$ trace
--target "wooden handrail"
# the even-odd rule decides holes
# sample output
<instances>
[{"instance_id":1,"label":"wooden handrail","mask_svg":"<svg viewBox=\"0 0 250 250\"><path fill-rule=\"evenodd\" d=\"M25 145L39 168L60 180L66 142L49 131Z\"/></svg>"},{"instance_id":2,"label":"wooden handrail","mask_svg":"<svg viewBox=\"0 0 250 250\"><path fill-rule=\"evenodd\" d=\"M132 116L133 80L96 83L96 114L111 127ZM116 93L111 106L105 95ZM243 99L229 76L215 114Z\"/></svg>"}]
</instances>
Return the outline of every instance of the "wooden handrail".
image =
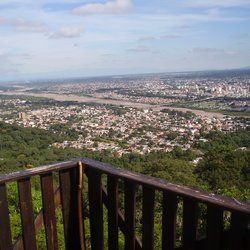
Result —
<instances>
[{"instance_id":1,"label":"wooden handrail","mask_svg":"<svg viewBox=\"0 0 250 250\"><path fill-rule=\"evenodd\" d=\"M14 172L0 175L0 184L9 182L14 181L20 180L26 178L32 177L32 176L44 174L60 171L60 170L73 168L78 166L78 163L81 158L70 161L67 161L53 164L42 166L37 167Z\"/></svg>"},{"instance_id":2,"label":"wooden handrail","mask_svg":"<svg viewBox=\"0 0 250 250\"><path fill-rule=\"evenodd\" d=\"M83 158L82 161L88 168L93 169L101 173L111 175L121 179L129 180L139 185L145 185L153 188L158 190L165 191L173 193L178 196L182 197L186 197L197 201L206 203L221 207L222 209L246 214L250 215L250 204L245 202L240 201L235 199L211 193L188 187L181 185L171 183L165 180L145 175L121 168L115 167L109 164L103 163L87 158Z\"/></svg>"},{"instance_id":3,"label":"wooden handrail","mask_svg":"<svg viewBox=\"0 0 250 250\"><path fill-rule=\"evenodd\" d=\"M240 201L236 199L223 196L180 185L171 183L167 181L157 178L148 176L128 170L113 166L109 164L99 162L91 159L85 158L79 158L79 159L43 166L11 173L9 174L4 174L0 176L0 184L25 178L31 177L36 175L59 171L65 169L73 168L78 166L79 160L88 167L96 170L102 173L114 176L118 178L124 179L128 179L138 184L143 185L147 185L152 187L156 189L170 192L174 193L179 196L183 197L187 197L198 201L207 203L219 206L225 210L238 212L250 215L250 204L245 202Z\"/></svg>"},{"instance_id":4,"label":"wooden handrail","mask_svg":"<svg viewBox=\"0 0 250 250\"><path fill-rule=\"evenodd\" d=\"M18 182L20 212L23 230L22 234L14 245L14 249L36 249L36 242L35 235L44 223L45 227L46 243L48 248L58 249L58 245L55 210L61 203L63 219L65 243L66 249L84 249L84 229L82 194L83 172L88 178L88 191L90 218L91 245L93 249L103 250L104 244L104 230L103 203L108 209L108 243L111 250L118 250L118 227L125 236L125 248L131 250L147 249L152 250L154 246L154 212L155 206L154 202L155 190L163 193L162 208L162 248L175 249L176 237L176 220L179 198L183 202L182 229L182 245L179 249L209 249L220 250L225 248L225 241L230 250L248 249L249 244L248 240L250 220L250 204L238 201L234 199L217 195L191 188L171 183L161 179L144 175L86 158L74 160L26 170L0 176L0 208L1 212L0 229L1 233L0 242L0 249L13 249L11 235L6 186L6 182ZM43 207L35 220L33 214L31 188L31 176L40 176ZM137 192L138 185L142 187L143 193L142 200L142 244L136 235L135 227ZM198 205L201 203L205 204L207 209L206 214L206 223L207 227L205 240L197 240ZM230 229L226 232L223 226L223 215L224 211L230 211ZM55 171L59 177L60 187L53 196L53 175ZM124 203L125 211L124 216L119 208L119 194L121 190L125 198ZM104 185L102 175L107 176L107 190ZM124 190L117 187L120 179L124 185Z\"/></svg>"}]
</instances>

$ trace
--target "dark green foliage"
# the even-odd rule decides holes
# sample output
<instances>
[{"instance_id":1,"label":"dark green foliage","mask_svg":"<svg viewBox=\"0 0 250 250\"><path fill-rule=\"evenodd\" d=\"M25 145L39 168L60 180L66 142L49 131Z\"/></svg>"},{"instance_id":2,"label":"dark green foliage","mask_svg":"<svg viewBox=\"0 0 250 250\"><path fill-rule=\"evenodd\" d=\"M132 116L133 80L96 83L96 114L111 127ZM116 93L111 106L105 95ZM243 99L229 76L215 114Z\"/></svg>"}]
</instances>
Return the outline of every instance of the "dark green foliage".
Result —
<instances>
[{"instance_id":1,"label":"dark green foliage","mask_svg":"<svg viewBox=\"0 0 250 250\"><path fill-rule=\"evenodd\" d=\"M50 129L51 131L68 138L70 140L77 140L79 136L79 134L75 129L69 128L71 127L65 124L57 123L58 124L54 124L50 126Z\"/></svg>"},{"instance_id":2,"label":"dark green foliage","mask_svg":"<svg viewBox=\"0 0 250 250\"><path fill-rule=\"evenodd\" d=\"M165 179L172 182L200 188L204 188L216 192L230 194L228 191L233 189L232 195L244 193L243 198L246 197L246 189L249 189L250 177L249 163L250 161L249 151L238 148L244 147L249 148L250 142L250 138L249 131L243 130L227 134L220 132L212 132L205 136L209 142L196 145L199 149L201 154L204 153L203 159L196 168L191 162L198 156L195 150L183 150L177 146L171 153L161 152L154 152L144 155L132 154L126 154L120 157L108 150L100 152L91 152L85 149L81 150L70 148L56 148L51 145L55 142L61 142L68 139L71 131L66 126L52 125L54 132L33 128L25 128L15 125L10 125L0 122L0 172L9 172L22 169L70 159L83 156L88 157L149 175ZM77 135L74 134L73 138Z\"/></svg>"},{"instance_id":3,"label":"dark green foliage","mask_svg":"<svg viewBox=\"0 0 250 250\"><path fill-rule=\"evenodd\" d=\"M250 130L249 128L245 130L240 130L230 133L225 133L218 131L213 131L206 135L206 139L210 140L209 141L208 143L201 143L196 145L196 147L200 148L205 151L209 150L210 148L215 147L222 145L229 145L234 148L245 147L250 148Z\"/></svg>"},{"instance_id":4,"label":"dark green foliage","mask_svg":"<svg viewBox=\"0 0 250 250\"><path fill-rule=\"evenodd\" d=\"M14 125L10 125L0 122L0 172L9 172L17 170L24 168L29 168L34 166L38 166L43 164L47 164L52 162L61 161L72 158L77 157L81 155L80 151L68 148L66 149L60 149L50 146L55 142L61 142L66 138L62 135L35 128L24 128L20 126Z\"/></svg>"},{"instance_id":5,"label":"dark green foliage","mask_svg":"<svg viewBox=\"0 0 250 250\"><path fill-rule=\"evenodd\" d=\"M91 152L85 149L81 150L70 148L56 148L51 145L56 142L61 142L71 137L71 133L66 126L53 126L53 131L47 131L35 128L25 128L15 125L10 125L0 122L0 172L10 172L26 168L34 167L45 164L67 160L78 157L87 157L145 174L161 178L171 182L204 189L239 199L246 200L250 200L250 151L249 153L250 138L249 131L239 131L228 134L217 132L211 133L205 136L209 141L205 143L204 142L196 145L199 150L183 150L177 146L172 152L153 152L145 155L133 154L126 154L120 157L108 150L100 152ZM15 184L9 184L8 189L10 214L13 236L15 240L21 231L18 203L17 188ZM155 216L155 230L156 244L160 242L161 234L161 214L162 210L161 203L162 195L158 191L156 195ZM32 178L32 188L34 211L36 216L42 205L39 178ZM58 234L60 249L63 249L63 235L62 216L59 208L57 211ZM139 189L137 193L137 224L140 224L141 212L141 190ZM44 228L37 235L38 245L39 249L45 249ZM200 237L203 237L205 225L204 222L205 213L203 207L200 218L201 229L199 231ZM196 167L192 162L196 157L203 155L203 161L202 159ZM86 218L86 230L87 239L89 239L89 232L88 221ZM136 230L139 236L141 233L141 228L139 225ZM107 237L107 224L105 221L105 237ZM55 186L58 186L58 177L54 181ZM120 244L122 247L124 239L120 238ZM182 225L180 219L177 219L178 225ZM181 218L181 212L179 212L177 218ZM88 210L84 215L88 218ZM76 136L73 131L72 139ZM178 236L182 231L177 231ZM123 207L123 201L121 201L121 207ZM106 213L104 216L106 222ZM86 192L84 197L87 197Z\"/></svg>"},{"instance_id":6,"label":"dark green foliage","mask_svg":"<svg viewBox=\"0 0 250 250\"><path fill-rule=\"evenodd\" d=\"M217 190L215 189L234 187L239 188L250 188L250 169L249 165L250 159L250 151L236 150L232 147L227 145L218 145L217 147L213 147L208 150L204 156L204 159L200 163L196 171L200 178L208 183L212 190Z\"/></svg>"},{"instance_id":7,"label":"dark green foliage","mask_svg":"<svg viewBox=\"0 0 250 250\"><path fill-rule=\"evenodd\" d=\"M166 113L168 113L169 116L175 117L180 116L178 117L183 117L187 119L191 119L191 118L195 117L195 114L189 111L185 112L182 111L172 110L165 108L167 109L162 109L161 112Z\"/></svg>"},{"instance_id":8,"label":"dark green foliage","mask_svg":"<svg viewBox=\"0 0 250 250\"><path fill-rule=\"evenodd\" d=\"M220 132L213 132L207 135L209 142L200 144L199 148L203 150L205 154L202 161L198 165L195 173L201 180L211 191L240 199L250 200L250 153L249 149L250 145L250 134L248 130L241 130L227 134Z\"/></svg>"}]
</instances>

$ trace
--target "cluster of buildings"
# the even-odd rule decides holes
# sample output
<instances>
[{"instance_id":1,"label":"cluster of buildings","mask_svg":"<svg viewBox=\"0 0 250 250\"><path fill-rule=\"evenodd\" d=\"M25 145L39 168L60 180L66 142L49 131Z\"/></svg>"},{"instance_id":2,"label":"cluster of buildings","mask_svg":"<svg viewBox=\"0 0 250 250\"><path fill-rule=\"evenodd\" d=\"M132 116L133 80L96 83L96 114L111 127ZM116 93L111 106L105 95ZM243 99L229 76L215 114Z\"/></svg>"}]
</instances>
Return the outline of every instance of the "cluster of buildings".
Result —
<instances>
[{"instance_id":1,"label":"cluster of buildings","mask_svg":"<svg viewBox=\"0 0 250 250\"><path fill-rule=\"evenodd\" d=\"M239 120L228 117L212 118L179 112L164 110L164 112L150 109L141 109L99 105L90 106L86 105L66 105L48 106L37 109L30 109L30 103L25 111L25 103L23 103L22 112L17 112L13 109L13 116L3 119L7 123L16 123L25 127L34 127L64 133L65 129L60 131L60 127L54 125L62 125L61 127L73 131L79 138L68 139L61 143L54 143L53 146L60 147L87 148L94 151L98 151L108 149L119 155L131 152L143 154L153 151L171 151L174 147L179 146L184 149L190 148L195 142L204 141L203 135L211 130L230 131L240 128L245 128L247 125ZM14 104L18 100L13 100ZM54 127L58 127L56 131Z\"/></svg>"},{"instance_id":2,"label":"cluster of buildings","mask_svg":"<svg viewBox=\"0 0 250 250\"><path fill-rule=\"evenodd\" d=\"M89 96L99 98L113 99L127 101L152 104L172 104L181 103L186 101L215 100L215 101L219 98L229 98L228 104L235 108L235 100L239 99L238 106L243 107L249 106L250 80L248 76L237 75L229 77L228 76L222 77L209 77L201 76L203 77L192 76L164 75L158 74L160 75L147 76L111 78L87 79L81 81L66 83L56 83L39 89L47 93L64 94L74 94L82 96ZM236 99L232 102L231 98Z\"/></svg>"},{"instance_id":3,"label":"cluster of buildings","mask_svg":"<svg viewBox=\"0 0 250 250\"><path fill-rule=\"evenodd\" d=\"M154 76L154 77L146 76L148 77L140 77L131 79L125 78L112 79L86 80L79 83L57 84L50 85L43 89L44 90L52 93L88 95L99 97L111 97L116 94L120 97L123 95L127 97L163 97L167 98L171 96L179 98L192 97L229 97L240 98L249 97L250 89L250 81L249 77L235 76L230 78L228 77L223 78L189 77Z\"/></svg>"},{"instance_id":4,"label":"cluster of buildings","mask_svg":"<svg viewBox=\"0 0 250 250\"><path fill-rule=\"evenodd\" d=\"M247 127L247 122L240 119L221 115L216 116L212 113L202 114L201 110L243 111L250 111L250 79L249 74L239 74L210 75L172 74L161 74L119 77L110 77L87 79L80 79L71 81L39 83L24 87L23 93L28 95L34 93L38 93L45 97L49 94L66 97L71 96L71 100L61 100L54 105L48 99L46 104L34 102L32 98L25 97L21 98L17 97L0 98L0 119L8 123L16 123L26 127L35 127L61 133L69 132L65 141L61 143L55 143L54 146L60 147L86 148L96 151L107 149L115 152L119 155L131 152L136 152L142 154L154 151L169 151L178 146L184 149L188 149L195 143L204 140L204 134L212 130L229 131ZM86 104L74 102L79 96L93 97L102 104ZM175 110L186 110L187 107L195 110L195 114L189 115L183 112L163 110L166 106L180 107ZM115 106L104 105L107 99L117 100ZM121 106L126 102L130 102L127 107Z\"/></svg>"}]
</instances>

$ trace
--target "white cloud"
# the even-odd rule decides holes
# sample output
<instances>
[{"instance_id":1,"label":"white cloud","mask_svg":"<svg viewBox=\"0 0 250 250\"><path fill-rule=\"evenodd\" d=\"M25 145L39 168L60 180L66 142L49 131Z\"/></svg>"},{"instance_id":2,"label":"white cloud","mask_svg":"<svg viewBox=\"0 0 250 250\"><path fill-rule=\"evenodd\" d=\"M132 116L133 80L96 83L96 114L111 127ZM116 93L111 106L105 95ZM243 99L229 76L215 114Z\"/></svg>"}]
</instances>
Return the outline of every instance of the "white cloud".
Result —
<instances>
[{"instance_id":1,"label":"white cloud","mask_svg":"<svg viewBox=\"0 0 250 250\"><path fill-rule=\"evenodd\" d=\"M12 28L17 31L22 32L40 33L44 33L48 31L48 29L46 25L40 22L35 22L26 20L22 18L12 19L10 19L0 18L0 26L8 26Z\"/></svg>"},{"instance_id":2,"label":"white cloud","mask_svg":"<svg viewBox=\"0 0 250 250\"><path fill-rule=\"evenodd\" d=\"M195 54L200 54L209 53L207 54L216 53L224 53L224 49L213 48L205 47L197 47L193 48L191 52Z\"/></svg>"},{"instance_id":3,"label":"white cloud","mask_svg":"<svg viewBox=\"0 0 250 250\"><path fill-rule=\"evenodd\" d=\"M132 0L114 0L112 1L108 1L105 3L96 3L86 4L76 8L71 11L75 14L83 15L86 14L113 14L122 13L128 10L132 5Z\"/></svg>"},{"instance_id":4,"label":"white cloud","mask_svg":"<svg viewBox=\"0 0 250 250\"><path fill-rule=\"evenodd\" d=\"M50 34L49 37L50 38L57 38L55 39L64 38L71 38L80 37L83 31L83 29L82 28L74 27L63 27L61 28L56 32Z\"/></svg>"},{"instance_id":5,"label":"white cloud","mask_svg":"<svg viewBox=\"0 0 250 250\"><path fill-rule=\"evenodd\" d=\"M250 5L250 0L182 0L183 5L190 7L225 7L225 8L241 6L248 5Z\"/></svg>"},{"instance_id":6,"label":"white cloud","mask_svg":"<svg viewBox=\"0 0 250 250\"><path fill-rule=\"evenodd\" d=\"M176 39L181 37L181 35L175 34L172 34L168 35L163 35L158 38L160 39Z\"/></svg>"},{"instance_id":7,"label":"white cloud","mask_svg":"<svg viewBox=\"0 0 250 250\"><path fill-rule=\"evenodd\" d=\"M157 37L153 36L146 36L139 38L138 41L143 41L141 42L146 41L150 41L157 40Z\"/></svg>"},{"instance_id":8,"label":"white cloud","mask_svg":"<svg viewBox=\"0 0 250 250\"><path fill-rule=\"evenodd\" d=\"M165 34L167 35L153 36L145 36L138 39L138 41L144 42L145 41L163 40L174 39L180 38L183 36L176 34Z\"/></svg>"},{"instance_id":9,"label":"white cloud","mask_svg":"<svg viewBox=\"0 0 250 250\"><path fill-rule=\"evenodd\" d=\"M136 46L138 47L127 49L126 48L126 52L143 53L151 51L150 50L148 47L144 46Z\"/></svg>"},{"instance_id":10,"label":"white cloud","mask_svg":"<svg viewBox=\"0 0 250 250\"><path fill-rule=\"evenodd\" d=\"M192 53L195 55L202 56L217 57L234 56L239 55L239 51L231 50L227 50L218 48L200 47L196 47L191 50L191 54Z\"/></svg>"}]
</instances>

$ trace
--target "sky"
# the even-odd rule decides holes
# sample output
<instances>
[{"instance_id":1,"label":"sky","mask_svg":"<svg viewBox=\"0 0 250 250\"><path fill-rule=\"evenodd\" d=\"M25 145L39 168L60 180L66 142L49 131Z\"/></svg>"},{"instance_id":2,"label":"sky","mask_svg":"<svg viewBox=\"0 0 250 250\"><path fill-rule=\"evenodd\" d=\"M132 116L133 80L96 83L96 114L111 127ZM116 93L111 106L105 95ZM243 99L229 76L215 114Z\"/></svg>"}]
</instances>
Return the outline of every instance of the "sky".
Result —
<instances>
[{"instance_id":1,"label":"sky","mask_svg":"<svg viewBox=\"0 0 250 250\"><path fill-rule=\"evenodd\" d=\"M228 69L246 67L250 66L250 0L81 0L20 0L0 0L0 81L11 80L25 80L32 79L111 75L164 72Z\"/></svg>"}]
</instances>

